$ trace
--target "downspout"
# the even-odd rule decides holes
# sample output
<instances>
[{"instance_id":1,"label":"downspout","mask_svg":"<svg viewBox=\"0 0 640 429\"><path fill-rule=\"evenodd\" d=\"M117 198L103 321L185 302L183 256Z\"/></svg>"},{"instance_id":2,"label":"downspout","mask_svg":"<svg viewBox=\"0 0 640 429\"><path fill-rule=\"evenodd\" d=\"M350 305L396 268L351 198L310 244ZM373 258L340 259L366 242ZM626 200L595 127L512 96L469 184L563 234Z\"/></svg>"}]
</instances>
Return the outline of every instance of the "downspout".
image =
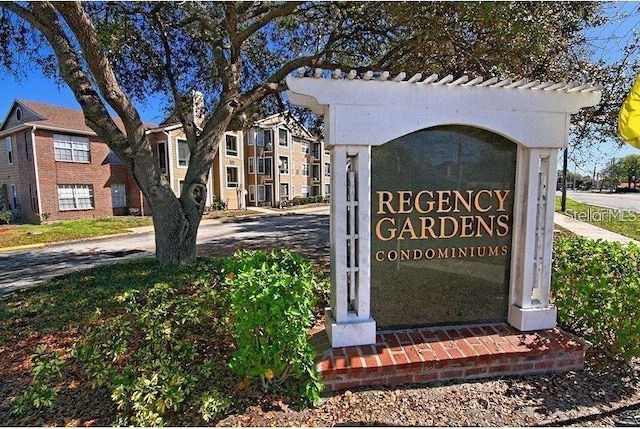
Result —
<instances>
[{"instance_id":1,"label":"downspout","mask_svg":"<svg viewBox=\"0 0 640 429\"><path fill-rule=\"evenodd\" d=\"M42 204L40 186L38 162L35 135L36 126L32 126L31 133L31 138L33 155L35 175L36 187L37 198L38 208L38 213L39 221L42 222Z\"/></svg>"}]
</instances>

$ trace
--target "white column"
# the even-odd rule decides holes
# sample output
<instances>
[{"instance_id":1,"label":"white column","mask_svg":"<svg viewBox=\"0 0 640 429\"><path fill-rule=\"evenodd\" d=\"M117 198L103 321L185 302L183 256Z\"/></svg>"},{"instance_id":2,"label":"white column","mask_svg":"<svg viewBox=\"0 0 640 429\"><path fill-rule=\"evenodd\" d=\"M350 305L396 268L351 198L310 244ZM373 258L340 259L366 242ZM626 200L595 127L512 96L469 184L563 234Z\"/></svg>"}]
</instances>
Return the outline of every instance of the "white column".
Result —
<instances>
[{"instance_id":1,"label":"white column","mask_svg":"<svg viewBox=\"0 0 640 429\"><path fill-rule=\"evenodd\" d=\"M327 310L325 321L326 332L333 347L371 344L375 343L376 329L375 322L370 316L370 281L369 277L370 249L370 147L335 145L331 152L332 177L331 186L331 212L330 229L332 249L331 254L331 279L332 283L331 308ZM347 172L347 166L350 161L352 167Z\"/></svg>"},{"instance_id":2,"label":"white column","mask_svg":"<svg viewBox=\"0 0 640 429\"><path fill-rule=\"evenodd\" d=\"M523 331L550 329L556 326L557 309L549 301L553 228L553 216L555 193L556 161L557 149L529 149L519 145L517 162L516 191L514 209L513 237L510 288L510 306L508 314L508 323Z\"/></svg>"}]
</instances>

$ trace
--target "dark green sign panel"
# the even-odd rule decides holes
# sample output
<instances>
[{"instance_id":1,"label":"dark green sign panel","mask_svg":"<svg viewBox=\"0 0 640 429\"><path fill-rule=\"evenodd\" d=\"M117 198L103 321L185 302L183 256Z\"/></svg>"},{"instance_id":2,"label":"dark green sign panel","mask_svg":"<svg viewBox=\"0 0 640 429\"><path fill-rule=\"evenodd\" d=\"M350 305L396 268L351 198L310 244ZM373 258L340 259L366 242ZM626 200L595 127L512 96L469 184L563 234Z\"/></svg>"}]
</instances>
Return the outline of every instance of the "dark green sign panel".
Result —
<instances>
[{"instance_id":1,"label":"dark green sign panel","mask_svg":"<svg viewBox=\"0 0 640 429\"><path fill-rule=\"evenodd\" d=\"M517 146L514 142L486 130L465 126L442 126L422 130L372 148L371 159L371 229L371 313L379 328L458 324L505 321L508 307L514 189Z\"/></svg>"}]
</instances>

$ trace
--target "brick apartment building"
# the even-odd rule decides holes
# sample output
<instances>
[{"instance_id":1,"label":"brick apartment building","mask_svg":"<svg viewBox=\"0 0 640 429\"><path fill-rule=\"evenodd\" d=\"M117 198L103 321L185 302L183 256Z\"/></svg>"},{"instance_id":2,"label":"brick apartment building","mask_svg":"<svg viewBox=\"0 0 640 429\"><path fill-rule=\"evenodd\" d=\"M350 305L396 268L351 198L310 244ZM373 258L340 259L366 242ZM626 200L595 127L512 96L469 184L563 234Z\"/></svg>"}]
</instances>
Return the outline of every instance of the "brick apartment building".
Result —
<instances>
[{"instance_id":1,"label":"brick apartment building","mask_svg":"<svg viewBox=\"0 0 640 429\"><path fill-rule=\"evenodd\" d=\"M128 214L130 208L141 210L143 206L140 191L132 176L121 162L85 123L82 111L25 100L15 100L0 127L0 210L12 212L14 219L37 223L43 220L63 220Z\"/></svg>"}]
</instances>

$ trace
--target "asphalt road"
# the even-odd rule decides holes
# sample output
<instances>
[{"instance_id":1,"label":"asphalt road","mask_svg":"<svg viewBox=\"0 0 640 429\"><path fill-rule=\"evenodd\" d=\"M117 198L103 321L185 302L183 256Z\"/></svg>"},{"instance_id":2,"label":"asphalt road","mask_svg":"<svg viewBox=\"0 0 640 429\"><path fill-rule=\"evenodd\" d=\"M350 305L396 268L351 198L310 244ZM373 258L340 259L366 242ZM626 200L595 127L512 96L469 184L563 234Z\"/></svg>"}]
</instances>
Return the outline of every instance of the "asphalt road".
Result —
<instances>
[{"instance_id":1,"label":"asphalt road","mask_svg":"<svg viewBox=\"0 0 640 429\"><path fill-rule=\"evenodd\" d=\"M604 207L623 210L634 210L640 214L640 193L606 193L579 191L567 191L567 197L576 201L588 204Z\"/></svg>"},{"instance_id":2,"label":"asphalt road","mask_svg":"<svg viewBox=\"0 0 640 429\"><path fill-rule=\"evenodd\" d=\"M155 243L153 231L101 239L51 245L41 248L4 252L0 252L0 296L15 290L31 287L41 281L77 270L138 257L154 257ZM328 256L329 242L329 209L313 214L296 214L280 216L263 216L231 223L200 224L197 243L199 254L208 254L218 256L232 254L234 250L240 247L249 248L264 247L293 249L308 257L323 252Z\"/></svg>"}]
</instances>

